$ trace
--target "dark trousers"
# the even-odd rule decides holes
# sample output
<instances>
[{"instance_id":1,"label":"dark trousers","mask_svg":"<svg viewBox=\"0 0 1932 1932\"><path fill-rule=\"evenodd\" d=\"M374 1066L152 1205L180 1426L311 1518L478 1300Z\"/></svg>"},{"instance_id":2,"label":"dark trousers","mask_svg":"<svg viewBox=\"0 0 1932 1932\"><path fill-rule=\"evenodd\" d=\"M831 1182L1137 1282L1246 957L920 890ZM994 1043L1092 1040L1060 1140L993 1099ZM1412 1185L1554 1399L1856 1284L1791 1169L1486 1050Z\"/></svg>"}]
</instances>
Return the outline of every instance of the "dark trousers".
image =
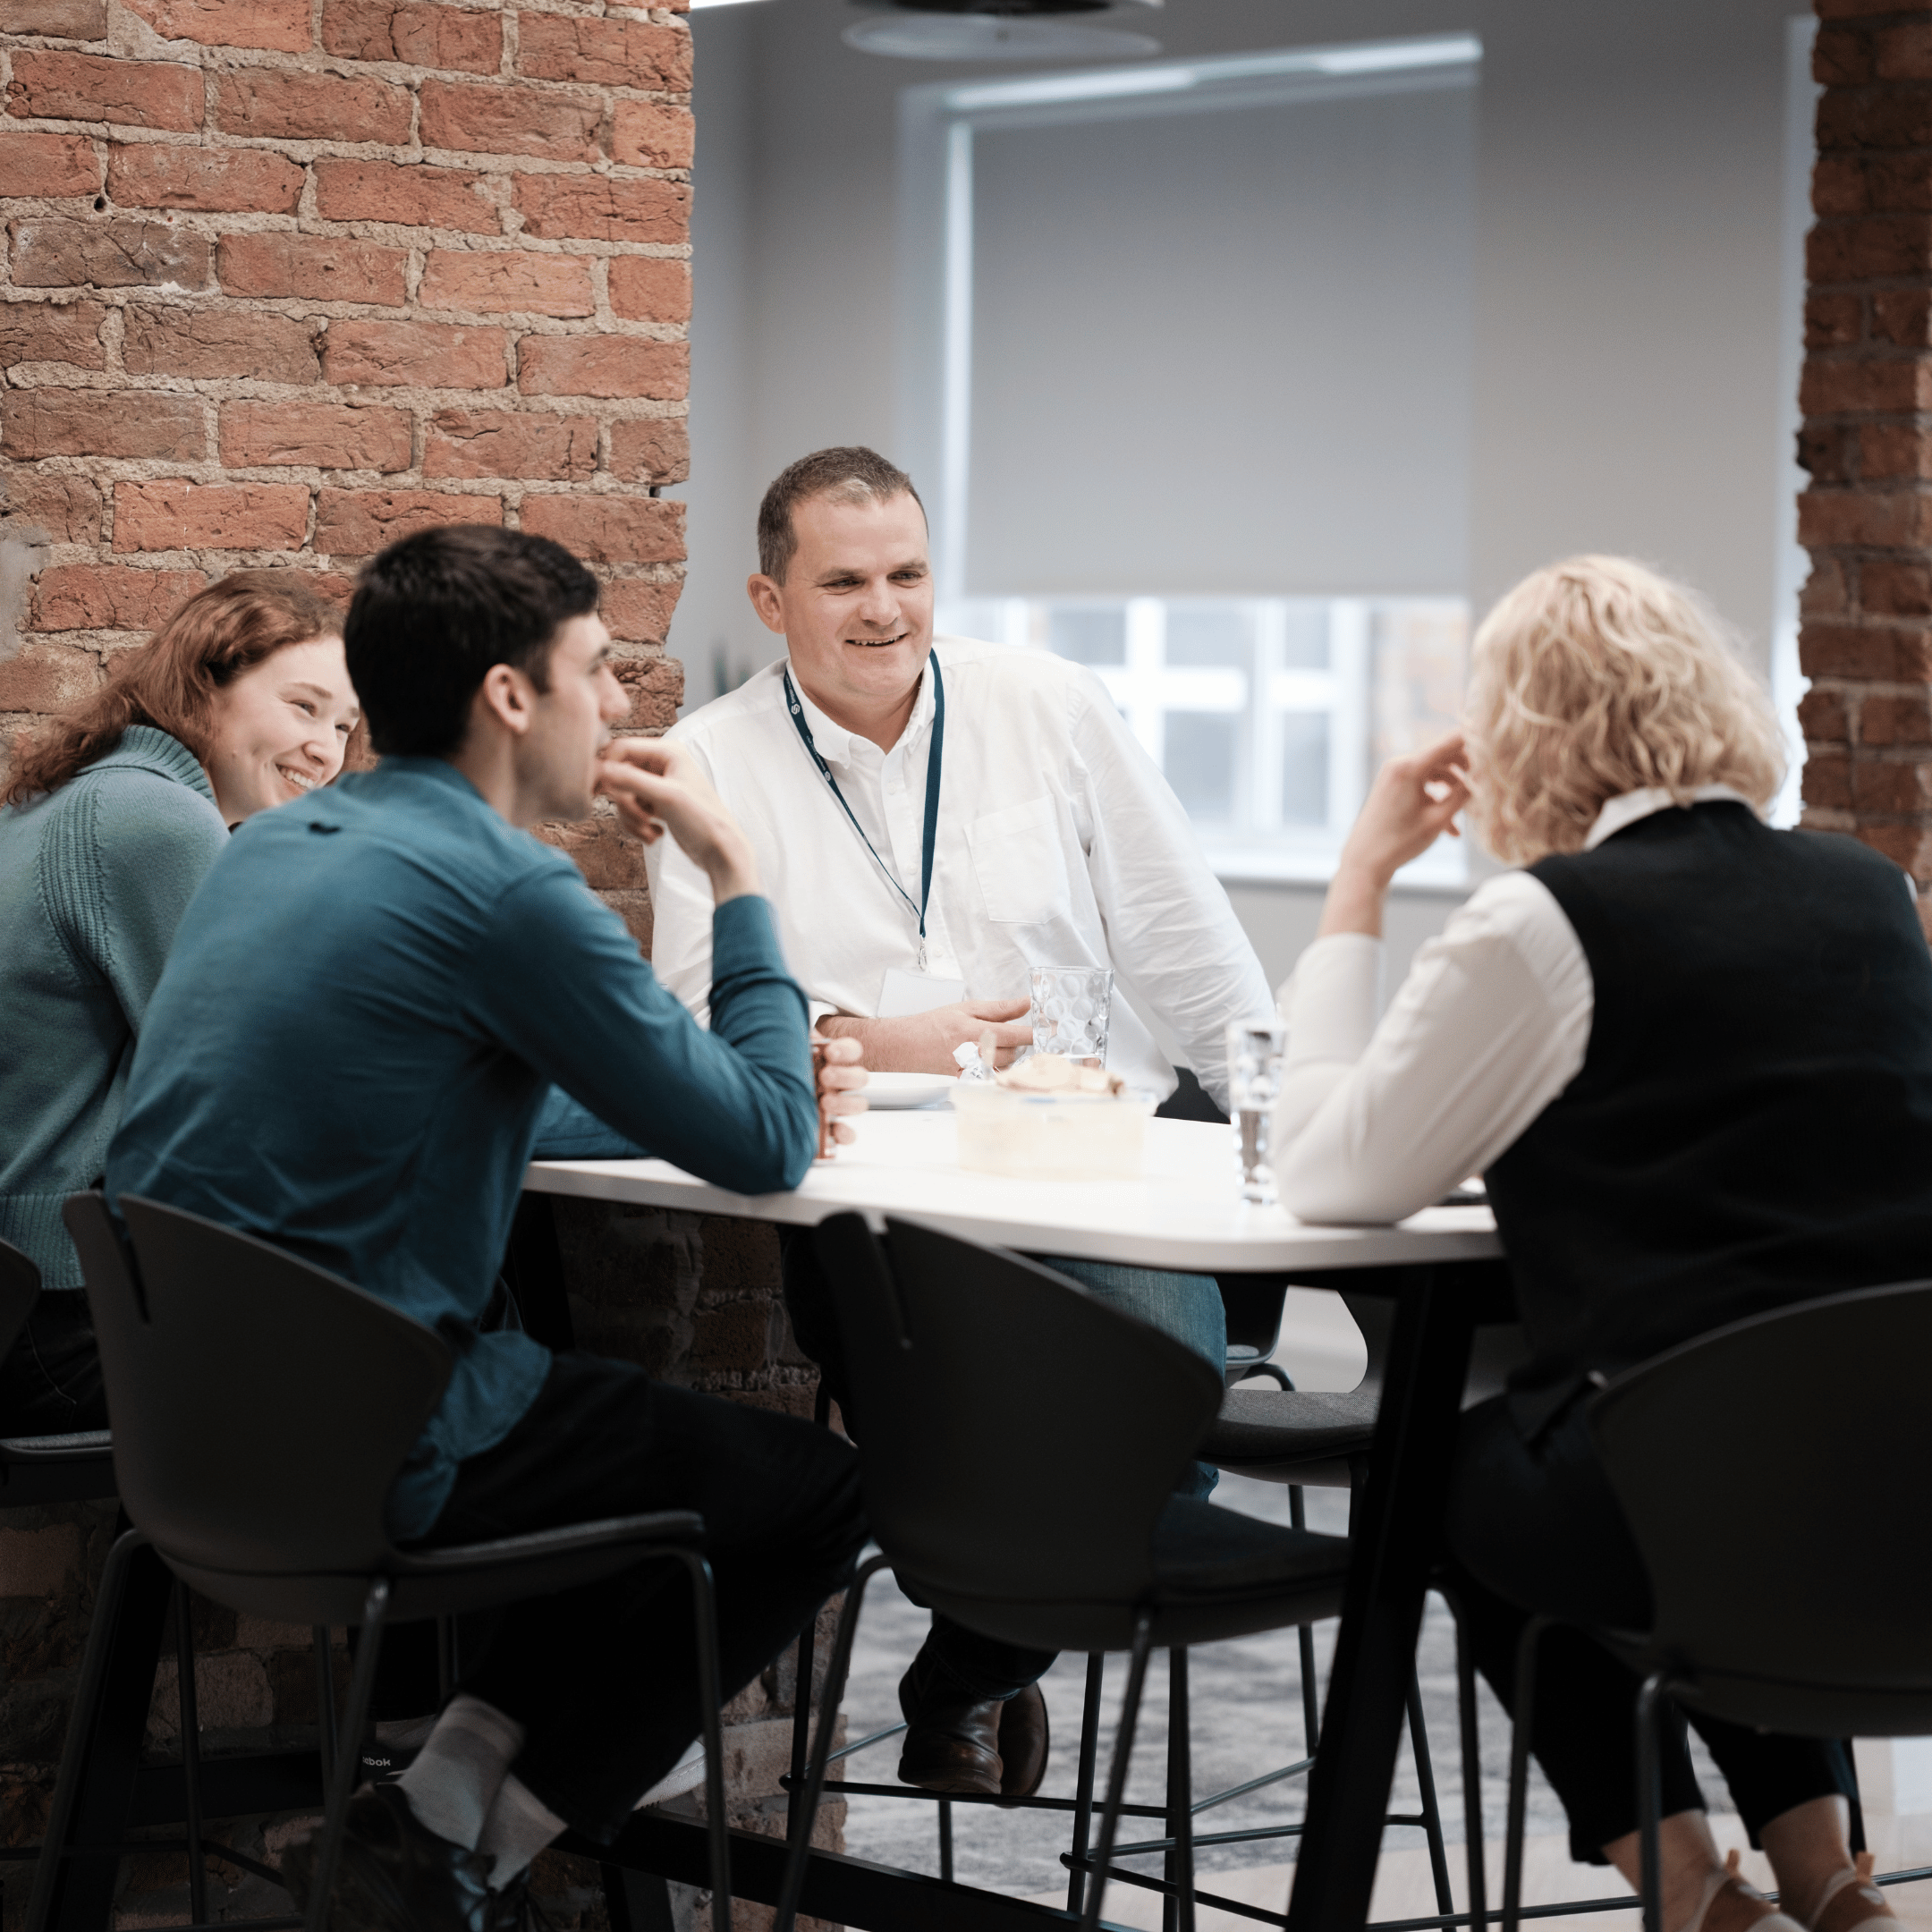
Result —
<instances>
[{"instance_id":1,"label":"dark trousers","mask_svg":"<svg viewBox=\"0 0 1932 1932\"><path fill-rule=\"evenodd\" d=\"M496 1448L466 1461L428 1544L463 1543L587 1521L676 1509L700 1513L716 1587L723 1690L727 1699L775 1657L844 1580L865 1538L855 1454L844 1441L804 1421L654 1382L634 1365L581 1354L558 1355L537 1401ZM674 1764L701 1727L691 1592L683 1566L657 1560L590 1585L511 1606L487 1653L462 1686L523 1725L526 1741L512 1770L550 1810L601 1843L616 1838L638 1798Z\"/></svg>"},{"instance_id":2,"label":"dark trousers","mask_svg":"<svg viewBox=\"0 0 1932 1932\"><path fill-rule=\"evenodd\" d=\"M1462 1417L1447 1520L1454 1584L1477 1664L1507 1710L1513 1705L1516 1644L1531 1612L1638 1630L1648 1625L1652 1606L1646 1567L1589 1438L1582 1398L1576 1401L1531 1444L1522 1441L1500 1397L1472 1408ZM1634 1715L1639 1680L1600 1647L1576 1631L1556 1627L1540 1640L1530 1747L1566 1809L1574 1860L1604 1864L1603 1847L1639 1827ZM1843 1743L1760 1733L1700 1714L1690 1714L1729 1787L1755 1847L1764 1825L1801 1803L1826 1794L1856 1795L1848 1750ZM1690 1763L1682 1716L1673 1713L1662 1727L1662 1815L1706 1809Z\"/></svg>"},{"instance_id":3,"label":"dark trousers","mask_svg":"<svg viewBox=\"0 0 1932 1932\"><path fill-rule=\"evenodd\" d=\"M97 1349L86 1294L79 1290L44 1290L35 1301L26 1326L0 1363L0 1436L22 1436L100 1430L108 1428L106 1400Z\"/></svg>"}]
</instances>

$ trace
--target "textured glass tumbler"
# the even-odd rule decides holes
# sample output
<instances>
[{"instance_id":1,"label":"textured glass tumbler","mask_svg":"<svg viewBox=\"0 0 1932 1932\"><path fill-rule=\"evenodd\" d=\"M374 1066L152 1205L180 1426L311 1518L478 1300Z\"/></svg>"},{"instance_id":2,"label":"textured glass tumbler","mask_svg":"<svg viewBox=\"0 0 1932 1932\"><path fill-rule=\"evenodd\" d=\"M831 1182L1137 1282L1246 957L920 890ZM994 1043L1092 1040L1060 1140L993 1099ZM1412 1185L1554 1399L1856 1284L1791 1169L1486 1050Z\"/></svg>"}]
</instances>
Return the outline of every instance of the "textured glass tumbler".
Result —
<instances>
[{"instance_id":1,"label":"textured glass tumbler","mask_svg":"<svg viewBox=\"0 0 1932 1932\"><path fill-rule=\"evenodd\" d=\"M1030 973L1034 1051L1062 1055L1075 1060L1096 1059L1104 1063L1106 1057L1113 970L1081 967L1034 968Z\"/></svg>"},{"instance_id":2,"label":"textured glass tumbler","mask_svg":"<svg viewBox=\"0 0 1932 1932\"><path fill-rule=\"evenodd\" d=\"M1226 1030L1230 1110L1242 1200L1272 1206L1278 1199L1269 1148L1272 1112L1280 1089L1286 1030L1279 1021L1230 1023Z\"/></svg>"}]
</instances>

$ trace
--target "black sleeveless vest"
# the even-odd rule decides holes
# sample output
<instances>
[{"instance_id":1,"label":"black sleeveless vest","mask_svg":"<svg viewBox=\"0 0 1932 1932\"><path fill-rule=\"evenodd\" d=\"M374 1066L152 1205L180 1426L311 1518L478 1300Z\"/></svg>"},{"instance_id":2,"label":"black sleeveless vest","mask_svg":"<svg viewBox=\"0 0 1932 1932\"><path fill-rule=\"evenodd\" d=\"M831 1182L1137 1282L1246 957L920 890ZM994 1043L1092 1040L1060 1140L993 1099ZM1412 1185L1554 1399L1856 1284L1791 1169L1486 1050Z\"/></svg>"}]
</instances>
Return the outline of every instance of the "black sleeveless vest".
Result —
<instances>
[{"instance_id":1,"label":"black sleeveless vest","mask_svg":"<svg viewBox=\"0 0 1932 1932\"><path fill-rule=\"evenodd\" d=\"M1741 803L1715 802L1643 818L1589 852L1548 858L1530 868L1570 919L1589 963L1596 1003L1585 1062L1577 1078L1491 1166L1487 1177L1533 1357L1511 1385L1511 1412L1525 1436L1534 1436L1585 1385L1737 1318L1840 1290L1932 1276L1932 956L1897 867L1847 836L1770 831Z\"/></svg>"}]
</instances>

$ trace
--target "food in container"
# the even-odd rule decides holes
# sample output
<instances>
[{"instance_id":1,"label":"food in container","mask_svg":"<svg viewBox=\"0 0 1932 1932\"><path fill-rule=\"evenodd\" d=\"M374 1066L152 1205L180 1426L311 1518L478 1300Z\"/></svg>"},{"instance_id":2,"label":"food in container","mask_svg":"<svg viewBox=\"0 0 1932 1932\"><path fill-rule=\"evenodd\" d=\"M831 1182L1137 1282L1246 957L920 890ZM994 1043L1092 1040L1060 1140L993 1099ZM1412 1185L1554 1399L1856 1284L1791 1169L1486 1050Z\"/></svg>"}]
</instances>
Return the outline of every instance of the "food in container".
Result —
<instances>
[{"instance_id":1,"label":"food in container","mask_svg":"<svg viewBox=\"0 0 1932 1932\"><path fill-rule=\"evenodd\" d=\"M1147 1118L1154 1112L1153 1101L1127 1093L1123 1082L1096 1064L1077 1063L1060 1055L1037 1053L987 1081L956 1084L950 1097L957 1116L959 1163L962 1168L1040 1180L1136 1178L1140 1174Z\"/></svg>"}]
</instances>

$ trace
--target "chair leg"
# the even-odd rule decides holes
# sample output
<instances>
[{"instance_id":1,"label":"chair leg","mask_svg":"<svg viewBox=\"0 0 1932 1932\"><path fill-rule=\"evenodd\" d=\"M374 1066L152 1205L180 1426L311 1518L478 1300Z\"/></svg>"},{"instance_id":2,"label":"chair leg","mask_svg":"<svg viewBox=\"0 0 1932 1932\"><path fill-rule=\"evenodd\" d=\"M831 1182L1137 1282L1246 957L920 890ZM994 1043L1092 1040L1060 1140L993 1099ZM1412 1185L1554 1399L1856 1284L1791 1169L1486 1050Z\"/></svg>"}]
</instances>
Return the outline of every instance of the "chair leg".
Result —
<instances>
[{"instance_id":1,"label":"chair leg","mask_svg":"<svg viewBox=\"0 0 1932 1932\"><path fill-rule=\"evenodd\" d=\"M1661 1715L1669 1699L1667 1674L1661 1671L1651 1674L1643 1683L1637 1700L1635 1724L1644 1932L1662 1932L1661 1815L1661 1775L1658 1732Z\"/></svg>"},{"instance_id":2,"label":"chair leg","mask_svg":"<svg viewBox=\"0 0 1932 1932\"><path fill-rule=\"evenodd\" d=\"M1100 1703L1105 1669L1105 1654L1096 1652L1088 1657L1071 1852L1075 1861L1084 1859L1089 1847L1097 1762ZM1076 1915L1083 1910L1086 1875L1076 1863L1070 1874L1066 1911Z\"/></svg>"},{"instance_id":3,"label":"chair leg","mask_svg":"<svg viewBox=\"0 0 1932 1932\"><path fill-rule=\"evenodd\" d=\"M1445 1839L1417 1673L1411 1665L1407 1692L1408 1720L1426 1838L1438 1910L1444 1915L1453 1914L1454 1910Z\"/></svg>"},{"instance_id":4,"label":"chair leg","mask_svg":"<svg viewBox=\"0 0 1932 1932\"><path fill-rule=\"evenodd\" d=\"M1539 1641L1553 1620L1538 1616L1530 1618L1520 1639L1517 1654L1504 1874L1503 1932L1519 1932L1530 1746L1534 1717L1536 1665Z\"/></svg>"},{"instance_id":5,"label":"chair leg","mask_svg":"<svg viewBox=\"0 0 1932 1932\"><path fill-rule=\"evenodd\" d=\"M801 1631L796 1648L794 1707L786 1826L786 1839L791 1840L796 1832L808 1759L817 1618L816 1614ZM821 1376L815 1396L814 1423L820 1428L828 1428L831 1401L828 1385Z\"/></svg>"},{"instance_id":6,"label":"chair leg","mask_svg":"<svg viewBox=\"0 0 1932 1932\"><path fill-rule=\"evenodd\" d=\"M789 1850L773 1932L793 1932L813 1829L843 1693L856 1627L867 1584L877 1571L886 1566L888 1560L882 1553L861 1563L848 1589L836 1634L805 1786L805 1802Z\"/></svg>"},{"instance_id":7,"label":"chair leg","mask_svg":"<svg viewBox=\"0 0 1932 1932\"><path fill-rule=\"evenodd\" d=\"M1297 1627L1297 1631L1306 1758L1315 1757L1319 1739L1320 1716L1312 1626L1305 1623ZM1290 1486L1288 1490L1291 1526L1299 1530L1306 1528L1305 1495L1302 1486Z\"/></svg>"},{"instance_id":8,"label":"chair leg","mask_svg":"<svg viewBox=\"0 0 1932 1932\"><path fill-rule=\"evenodd\" d=\"M1479 1724L1474 1657L1463 1623L1460 1604L1451 1596L1447 1599L1455 1623L1459 1713L1464 1807L1465 1841L1470 1919L1476 1932L1482 1932L1487 1918L1486 1874L1484 1861L1484 1827Z\"/></svg>"},{"instance_id":9,"label":"chair leg","mask_svg":"<svg viewBox=\"0 0 1932 1932\"><path fill-rule=\"evenodd\" d=\"M89 1740L97 1719L117 1616L126 1588L129 1565L148 1539L140 1532L129 1530L112 1546L96 1597L80 1682L70 1716L49 1822L36 1871L28 1919L29 1932L46 1932L68 1841Z\"/></svg>"},{"instance_id":10,"label":"chair leg","mask_svg":"<svg viewBox=\"0 0 1932 1932\"><path fill-rule=\"evenodd\" d=\"M1174 1843L1164 1860L1165 1879L1176 1888L1164 1902L1164 1925L1169 1932L1194 1932L1195 1918L1188 1651L1182 1647L1169 1651L1169 1718L1166 1834Z\"/></svg>"},{"instance_id":11,"label":"chair leg","mask_svg":"<svg viewBox=\"0 0 1932 1932\"><path fill-rule=\"evenodd\" d=\"M191 1898L191 1922L197 1927L208 1924L206 1862L203 1846L199 1742L199 1723L190 1595L186 1586L176 1578L173 1591L177 1640L178 1698L185 1804L185 1821Z\"/></svg>"},{"instance_id":12,"label":"chair leg","mask_svg":"<svg viewBox=\"0 0 1932 1932\"><path fill-rule=\"evenodd\" d=\"M699 1667L699 1684L706 1758L706 1802L711 1881L713 1932L731 1932L733 1919L729 1828L725 1807L721 1714L723 1703L714 1577L708 1560L699 1550L680 1550L675 1553L684 1563L692 1582Z\"/></svg>"},{"instance_id":13,"label":"chair leg","mask_svg":"<svg viewBox=\"0 0 1932 1932\"><path fill-rule=\"evenodd\" d=\"M305 1932L325 1932L330 1912L333 1881L349 1805L360 1767L360 1741L366 1727L390 1596L389 1583L380 1577L372 1582L365 1601L346 1723L338 1735L333 1778L326 1792L324 1832L313 1872Z\"/></svg>"},{"instance_id":14,"label":"chair leg","mask_svg":"<svg viewBox=\"0 0 1932 1932\"><path fill-rule=\"evenodd\" d=\"M338 1737L332 1662L332 1636L329 1625L315 1625L312 1630L317 1679L318 1755L320 1759L322 1790L326 1792L333 1786Z\"/></svg>"},{"instance_id":15,"label":"chair leg","mask_svg":"<svg viewBox=\"0 0 1932 1932\"><path fill-rule=\"evenodd\" d=\"M1120 1810L1124 1800L1134 1734L1152 1643L1152 1619L1145 1611L1137 1617L1128 1679L1114 1750L1095 1871L1081 1920L1081 1932L1097 1932L1116 1836Z\"/></svg>"},{"instance_id":16,"label":"chair leg","mask_svg":"<svg viewBox=\"0 0 1932 1932\"><path fill-rule=\"evenodd\" d=\"M942 1797L936 1806L939 1868L939 1877L943 1883L952 1884L953 1877L953 1821L950 1800Z\"/></svg>"}]
</instances>

